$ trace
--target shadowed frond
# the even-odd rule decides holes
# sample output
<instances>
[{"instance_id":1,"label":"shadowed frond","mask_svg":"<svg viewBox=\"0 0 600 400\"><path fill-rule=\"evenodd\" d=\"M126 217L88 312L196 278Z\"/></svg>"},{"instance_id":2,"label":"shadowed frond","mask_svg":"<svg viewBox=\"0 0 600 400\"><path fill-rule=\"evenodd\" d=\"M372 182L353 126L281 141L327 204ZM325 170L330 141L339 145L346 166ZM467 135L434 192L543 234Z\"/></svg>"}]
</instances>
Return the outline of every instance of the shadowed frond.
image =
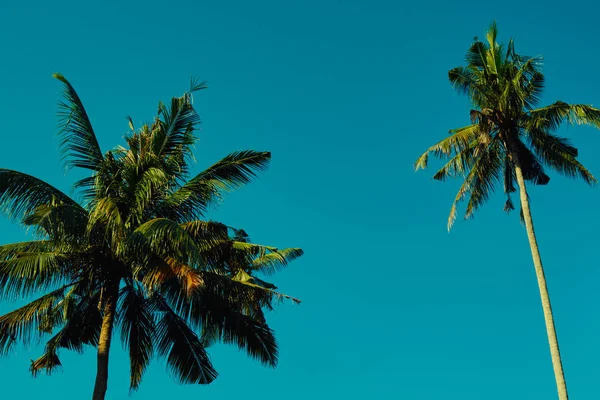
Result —
<instances>
[{"instance_id":1,"label":"shadowed frond","mask_svg":"<svg viewBox=\"0 0 600 400\"><path fill-rule=\"evenodd\" d=\"M69 242L73 244L83 242L88 222L88 214L83 208L78 205L56 203L54 201L49 204L42 205L36 208L34 212L26 216L23 220L23 224L30 227L34 227L38 234L58 242Z\"/></svg>"},{"instance_id":2,"label":"shadowed frond","mask_svg":"<svg viewBox=\"0 0 600 400\"><path fill-rule=\"evenodd\" d=\"M17 341L26 344L31 343L34 338L40 336L37 329L43 317L49 313L54 305L63 298L65 290L76 283L72 283L55 290L9 313L0 316L0 355L6 355Z\"/></svg>"},{"instance_id":3,"label":"shadowed frond","mask_svg":"<svg viewBox=\"0 0 600 400\"><path fill-rule=\"evenodd\" d=\"M129 353L130 365L130 386L131 390L137 390L154 351L152 336L155 328L154 321L149 301L145 298L141 292L128 285L121 289L120 298L118 323L121 327L121 337L124 345L127 349Z\"/></svg>"},{"instance_id":4,"label":"shadowed frond","mask_svg":"<svg viewBox=\"0 0 600 400\"><path fill-rule=\"evenodd\" d=\"M49 376L56 368L62 366L58 357L58 350L63 348L81 353L84 345L89 345L96 346L99 340L100 328L102 321L102 317L98 309L99 294L76 301L71 297L67 297L57 304L49 315L56 314L54 318L56 324L65 324L54 336L47 341L44 354L30 365L30 371L34 377L43 369ZM54 326L50 326L43 328L50 333ZM69 302L66 300L74 300Z\"/></svg>"},{"instance_id":5,"label":"shadowed frond","mask_svg":"<svg viewBox=\"0 0 600 400\"><path fill-rule=\"evenodd\" d=\"M527 137L531 146L542 162L568 177L574 178L578 177L582 178L585 182L591 185L597 182L593 175L580 163L576 159L578 152L577 148L573 147L567 139L536 129L532 129L527 132Z\"/></svg>"},{"instance_id":6,"label":"shadowed frond","mask_svg":"<svg viewBox=\"0 0 600 400\"><path fill-rule=\"evenodd\" d=\"M77 203L64 193L43 181L32 176L16 171L5 169L0 169L0 211L4 212L9 218L20 220L32 213L39 207L53 202L57 202L77 208L81 208Z\"/></svg>"},{"instance_id":7,"label":"shadowed frond","mask_svg":"<svg viewBox=\"0 0 600 400\"><path fill-rule=\"evenodd\" d=\"M74 89L65 77L60 74L56 73L52 76L64 84L63 96L64 100L59 103L60 131L59 135L61 139L60 146L68 167L76 167L98 171L103 160L103 156L91 124L86 111L79 97Z\"/></svg>"},{"instance_id":8,"label":"shadowed frond","mask_svg":"<svg viewBox=\"0 0 600 400\"><path fill-rule=\"evenodd\" d=\"M164 201L159 207L162 212L180 222L195 220L202 218L209 205L213 204L220 199L221 193L234 190L248 183L255 177L257 172L264 171L267 167L271 157L271 152L242 151L231 154L194 177Z\"/></svg>"},{"instance_id":9,"label":"shadowed frond","mask_svg":"<svg viewBox=\"0 0 600 400\"><path fill-rule=\"evenodd\" d=\"M469 190L470 191L469 200L465 212L465 219L469 219L477 209L486 202L490 194L494 192L495 187L501 180L503 169L503 162L502 158L498 156L500 151L498 142L496 142L481 155L472 169L475 173L471 182Z\"/></svg>"},{"instance_id":10,"label":"shadowed frond","mask_svg":"<svg viewBox=\"0 0 600 400\"><path fill-rule=\"evenodd\" d=\"M277 367L278 350L276 341L272 331L265 323L262 323L251 317L236 311L230 306L219 307L219 304L215 304L208 299L204 300L211 303L211 307L206 314L195 308L193 312L201 314L195 318L201 319L203 328L205 332L211 332L211 336L209 340L207 334L204 338L207 342L222 341L223 343L236 345L250 356L271 367Z\"/></svg>"},{"instance_id":11,"label":"shadowed frond","mask_svg":"<svg viewBox=\"0 0 600 400\"><path fill-rule=\"evenodd\" d=\"M174 376L180 383L197 384L207 384L216 379L217 374L199 338L183 319L176 314L162 297L155 295L153 299L156 308L162 315L158 322L155 330L158 355L166 358L169 369L173 372Z\"/></svg>"},{"instance_id":12,"label":"shadowed frond","mask_svg":"<svg viewBox=\"0 0 600 400\"><path fill-rule=\"evenodd\" d=\"M549 183L550 177L546 174L542 164L540 162L536 155L520 140L516 140L514 144L516 154L520 162L524 179L536 185L545 185Z\"/></svg>"}]
</instances>

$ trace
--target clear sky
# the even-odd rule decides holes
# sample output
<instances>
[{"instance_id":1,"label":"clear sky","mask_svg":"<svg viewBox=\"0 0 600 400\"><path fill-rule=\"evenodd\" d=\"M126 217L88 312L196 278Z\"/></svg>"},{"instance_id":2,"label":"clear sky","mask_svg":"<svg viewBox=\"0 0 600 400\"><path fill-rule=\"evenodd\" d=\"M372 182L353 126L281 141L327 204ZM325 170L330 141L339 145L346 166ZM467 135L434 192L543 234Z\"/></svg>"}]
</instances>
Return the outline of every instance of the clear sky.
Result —
<instances>
[{"instance_id":1,"label":"clear sky","mask_svg":"<svg viewBox=\"0 0 600 400\"><path fill-rule=\"evenodd\" d=\"M192 75L208 81L210 88L194 98L204 123L196 153L199 171L232 151L245 149L270 150L274 154L270 169L253 184L233 194L209 217L247 230L255 241L282 247L302 247L307 254L273 279L282 291L303 299L302 305L283 304L268 316L281 346L280 366L274 370L263 367L234 348L217 346L209 350L220 377L210 386L183 386L173 382L159 361L152 364L139 391L128 397L128 361L118 342L112 347L108 399L228 398L341 399L553 399L556 393L537 286L525 232L516 212L508 216L502 212L503 196L497 195L470 221L459 220L449 235L445 221L459 182L440 183L432 180L433 169L414 173L412 165L417 156L453 128L468 124L469 101L455 93L447 82L447 70L463 63L463 56L474 36L483 36L492 19L498 22L501 42L514 36L517 53L545 56L546 103L559 100L600 105L597 5L584 1L571 8L545 1L470 2L346 1L99 1L5 1L0 12L1 61L0 66L0 166L33 174L68 192L75 177L65 175L58 161L56 104L62 88L50 75L61 71L73 84L83 99L104 151L122 143L129 114L137 124L152 119L159 100L167 101L186 90ZM550 186L530 190L532 208L552 299L569 390L573 399L600 398L600 355L600 272L597 253L600 190L553 174ZM81 355L61 351L64 369L51 377L30 378L28 365L42 350L35 346L0 361L3 399L78 399L91 397L95 370L94 350ZM600 176L600 133L589 128L574 127L561 129L580 149L580 161ZM23 240L24 231L1 218L0 244Z\"/></svg>"}]
</instances>

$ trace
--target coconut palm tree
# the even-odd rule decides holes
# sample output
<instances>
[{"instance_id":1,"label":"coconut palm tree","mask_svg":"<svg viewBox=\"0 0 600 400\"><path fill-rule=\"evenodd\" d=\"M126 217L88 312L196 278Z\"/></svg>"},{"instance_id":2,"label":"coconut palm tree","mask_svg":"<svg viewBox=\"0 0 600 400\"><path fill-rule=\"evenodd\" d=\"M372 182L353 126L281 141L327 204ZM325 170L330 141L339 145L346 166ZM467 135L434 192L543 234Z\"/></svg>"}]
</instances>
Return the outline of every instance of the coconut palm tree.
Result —
<instances>
[{"instance_id":1,"label":"coconut palm tree","mask_svg":"<svg viewBox=\"0 0 600 400\"><path fill-rule=\"evenodd\" d=\"M600 127L600 111L590 106L569 104L559 101L545 107L537 108L544 85L544 76L540 71L541 59L517 55L512 39L506 48L496 42L497 30L495 22L486 33L486 42L475 39L465 56L467 65L449 70L449 79L453 87L470 98L474 108L470 113L470 125L450 131L450 136L431 147L416 161L415 169L426 168L431 153L447 162L433 177L440 181L461 176L464 180L453 202L448 221L449 230L457 215L457 203L468 197L465 218L469 218L488 198L497 185L502 185L506 196L505 211L515 209L511 196L518 186L522 220L525 225L538 281L559 398L564 400L568 397L548 290L533 224L526 184L545 185L550 181L544 169L549 167L569 177L580 178L590 185L596 183L596 178L577 160L578 150L566 139L555 134L562 122Z\"/></svg>"},{"instance_id":2,"label":"coconut palm tree","mask_svg":"<svg viewBox=\"0 0 600 400\"><path fill-rule=\"evenodd\" d=\"M257 273L271 273L303 254L301 248L280 249L251 243L246 232L204 219L208 208L220 201L223 194L249 182L257 172L265 169L270 159L269 152L244 151L233 153L190 179L191 146L196 142L195 130L200 121L191 101L191 94L206 87L196 81L184 96L173 99L169 107L160 104L154 122L136 130L129 118L130 133L126 138L127 146L102 153L83 104L70 83L62 75L54 74L64 85L64 101L59 104L62 120L61 147L68 166L89 170L91 175L75 183L75 188L81 198L80 203L40 179L12 170L0 169L0 211L34 230L35 240L0 246L0 294L6 298L20 298L42 294L26 305L0 317L0 354L6 354L19 342L46 341L44 354L30 364L32 373L51 372L60 365L59 349L82 351L86 345L97 347L97 373L92 399L105 399L108 380L108 360L113 334L118 332L129 355L131 388L136 389L150 360L155 354L166 359L168 367L179 382L208 384L217 376L205 348L216 340L237 345L262 363L274 367L277 362L277 344L263 314L276 300L290 297L277 292L275 286L258 278Z\"/></svg>"}]
</instances>

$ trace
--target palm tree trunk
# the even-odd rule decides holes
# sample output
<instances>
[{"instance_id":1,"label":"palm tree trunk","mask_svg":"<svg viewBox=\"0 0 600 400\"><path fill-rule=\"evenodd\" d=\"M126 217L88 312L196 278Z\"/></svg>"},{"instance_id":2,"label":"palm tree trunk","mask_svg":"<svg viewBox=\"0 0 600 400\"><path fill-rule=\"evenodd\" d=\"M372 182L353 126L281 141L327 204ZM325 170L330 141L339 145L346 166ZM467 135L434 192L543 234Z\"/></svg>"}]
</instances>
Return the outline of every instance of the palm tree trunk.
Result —
<instances>
[{"instance_id":1,"label":"palm tree trunk","mask_svg":"<svg viewBox=\"0 0 600 400\"><path fill-rule=\"evenodd\" d=\"M512 152L511 157L514 163L515 172L520 191L520 198L523 216L530 246L540 293L552 361L558 392L559 400L567 400L568 396L565 378L562 365L557 336L555 328L551 305L541 258L534 229L528 198L526 187L521 168L520 161L516 152Z\"/></svg>"},{"instance_id":2,"label":"palm tree trunk","mask_svg":"<svg viewBox=\"0 0 600 400\"><path fill-rule=\"evenodd\" d=\"M112 331L114 323L118 293L118 284L108 288L107 295L104 307L103 317L98 345L97 362L97 372L92 400L104 400L107 389L108 377L108 372L109 352L111 341Z\"/></svg>"}]
</instances>

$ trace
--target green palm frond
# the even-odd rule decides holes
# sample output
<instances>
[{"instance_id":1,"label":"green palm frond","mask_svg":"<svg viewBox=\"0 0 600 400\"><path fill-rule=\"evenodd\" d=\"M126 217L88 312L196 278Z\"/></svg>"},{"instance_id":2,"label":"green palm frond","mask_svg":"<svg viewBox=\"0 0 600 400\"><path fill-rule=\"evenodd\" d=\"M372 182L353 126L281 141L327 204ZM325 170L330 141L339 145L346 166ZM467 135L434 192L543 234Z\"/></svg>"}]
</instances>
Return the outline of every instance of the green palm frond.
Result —
<instances>
[{"instance_id":1,"label":"green palm frond","mask_svg":"<svg viewBox=\"0 0 600 400\"><path fill-rule=\"evenodd\" d=\"M564 121L572 125L588 125L600 127L600 110L587 105L576 104L572 105L561 101L558 101L549 106L530 111L530 118L527 122L526 129L530 129L534 128L552 132L558 128Z\"/></svg>"},{"instance_id":2,"label":"green palm frond","mask_svg":"<svg viewBox=\"0 0 600 400\"><path fill-rule=\"evenodd\" d=\"M475 196L473 201L469 200L470 205L469 212L465 214L465 219L471 217L473 212L489 197L490 191L494 189L490 185L491 181L498 179L498 161L491 149L482 149L469 163L473 163L465 177L463 182L455 198L451 208L447 224L447 229L450 230L456 219L457 210L457 206L469 193L471 197ZM492 149L498 149L497 142Z\"/></svg>"},{"instance_id":3,"label":"green palm frond","mask_svg":"<svg viewBox=\"0 0 600 400\"><path fill-rule=\"evenodd\" d=\"M172 99L170 109L163 105L159 105L159 119L153 130L153 150L154 154L164 157L184 152L187 155L191 155L190 148L197 140L193 133L197 125L201 124L201 120L190 102L190 92L181 97Z\"/></svg>"},{"instance_id":4,"label":"green palm frond","mask_svg":"<svg viewBox=\"0 0 600 400\"><path fill-rule=\"evenodd\" d=\"M156 309L162 316L157 323L155 332L157 352L161 356L166 358L167 364L177 380L182 383L201 384L207 384L216 379L217 374L200 339L190 327L168 304L162 297L155 295L153 299Z\"/></svg>"},{"instance_id":5,"label":"green palm frond","mask_svg":"<svg viewBox=\"0 0 600 400\"><path fill-rule=\"evenodd\" d=\"M46 374L50 375L54 370L62 365L58 356L58 349L63 348L81 353L84 345L89 345L96 346L99 340L100 328L102 321L102 317L98 309L97 305L99 301L99 293L94 296L79 300L71 307L65 307L65 302L66 298L55 306L56 318L56 324L64 323L64 325L54 336L47 341L43 355L31 363L30 371L34 377L42 370L45 370Z\"/></svg>"},{"instance_id":6,"label":"green palm frond","mask_svg":"<svg viewBox=\"0 0 600 400\"><path fill-rule=\"evenodd\" d=\"M278 359L278 347L272 330L264 323L262 323L251 317L243 314L234 310L230 307L225 307L221 308L213 307L208 314L203 314L203 326L207 332L212 332L211 341L220 341L224 343L237 345L241 349L247 352L248 355L256 359L262 363L271 367L276 367Z\"/></svg>"},{"instance_id":7,"label":"green palm frond","mask_svg":"<svg viewBox=\"0 0 600 400\"><path fill-rule=\"evenodd\" d=\"M542 162L568 177L574 178L579 177L589 184L595 184L597 182L593 175L580 163L576 159L578 152L577 148L573 147L567 139L536 129L532 129L527 132L527 137L532 148L540 158Z\"/></svg>"},{"instance_id":8,"label":"green palm frond","mask_svg":"<svg viewBox=\"0 0 600 400\"><path fill-rule=\"evenodd\" d=\"M501 181L503 166L502 158L498 157L499 147L499 143L497 143L480 156L472 170L476 172L473 176L474 178L470 185L470 190L469 200L465 212L465 219L471 218L476 210L487 201L491 193L493 193L496 185Z\"/></svg>"},{"instance_id":9,"label":"green palm frond","mask_svg":"<svg viewBox=\"0 0 600 400\"><path fill-rule=\"evenodd\" d=\"M130 365L130 386L131 390L137 390L154 351L153 342L153 334L155 327L151 308L149 302L140 291L135 289L131 286L125 286L121 291L120 295L119 314L118 322L121 327L121 337L124 345L127 349L129 353Z\"/></svg>"},{"instance_id":10,"label":"green palm frond","mask_svg":"<svg viewBox=\"0 0 600 400\"><path fill-rule=\"evenodd\" d=\"M531 182L536 185L545 185L549 183L550 177L546 174L543 166L536 155L520 140L516 140L514 143L514 150L519 159L522 169L524 179Z\"/></svg>"},{"instance_id":11,"label":"green palm frond","mask_svg":"<svg viewBox=\"0 0 600 400\"><path fill-rule=\"evenodd\" d=\"M148 249L154 254L160 255L162 257L171 257L183 263L191 265L203 265L203 259L200 251L202 250L184 229L178 224L171 220L163 218L157 218L149 221L138 227L128 238L128 245L133 249L137 249L139 255L142 256L139 252Z\"/></svg>"},{"instance_id":12,"label":"green palm frond","mask_svg":"<svg viewBox=\"0 0 600 400\"><path fill-rule=\"evenodd\" d=\"M159 208L171 218L175 218L180 222L190 221L202 218L208 207L218 201L221 197L221 193L234 190L248 183L255 177L257 172L265 171L271 158L271 152L258 152L249 150L236 152L229 155L197 175L176 191L170 197L166 198Z\"/></svg>"},{"instance_id":13,"label":"green palm frond","mask_svg":"<svg viewBox=\"0 0 600 400\"><path fill-rule=\"evenodd\" d=\"M67 166L94 170L97 171L103 160L103 156L96 137L86 111L78 95L72 86L63 75L56 73L52 76L64 84L63 96L64 100L59 103L60 131L61 140L60 144L63 156L67 161Z\"/></svg>"},{"instance_id":14,"label":"green palm frond","mask_svg":"<svg viewBox=\"0 0 600 400\"><path fill-rule=\"evenodd\" d=\"M20 172L7 169L0 169L0 211L5 213L10 218L19 220L32 213L40 206L49 204L53 202L68 205L77 208L81 208L77 203L64 193L43 181L34 177Z\"/></svg>"},{"instance_id":15,"label":"green palm frond","mask_svg":"<svg viewBox=\"0 0 600 400\"><path fill-rule=\"evenodd\" d=\"M228 283L228 294L232 299L241 296L245 299L246 303L256 303L268 309L272 308L273 300L282 300L286 299L291 300L298 305L301 300L280 292L274 290L275 286L250 275L243 270L238 270L236 274L232 277ZM211 281L205 272L203 275L207 287ZM210 278L214 279L214 275ZM236 294L232 296L233 292Z\"/></svg>"},{"instance_id":16,"label":"green palm frond","mask_svg":"<svg viewBox=\"0 0 600 400\"><path fill-rule=\"evenodd\" d=\"M47 375L51 375L54 371L63 366L57 354L51 349L47 349L42 356L32 361L29 369L33 377L36 377L41 370L44 370Z\"/></svg>"},{"instance_id":17,"label":"green palm frond","mask_svg":"<svg viewBox=\"0 0 600 400\"><path fill-rule=\"evenodd\" d=\"M476 124L468 126L450 131L451 135L450 136L427 149L425 153L419 157L414 166L415 170L427 168L428 158L429 154L432 153L437 157L441 159L446 159L451 157L455 154L459 153L468 148L472 147L473 143L480 135L480 127Z\"/></svg>"},{"instance_id":18,"label":"green palm frond","mask_svg":"<svg viewBox=\"0 0 600 400\"><path fill-rule=\"evenodd\" d=\"M63 298L65 290L76 283L71 283L48 293L31 302L26 305L4 315L0 316L0 355L6 355L14 345L16 341L26 344L30 344L35 337L39 338L39 333L37 329L44 316L48 314L54 305Z\"/></svg>"},{"instance_id":19,"label":"green palm frond","mask_svg":"<svg viewBox=\"0 0 600 400\"><path fill-rule=\"evenodd\" d=\"M478 138L469 143L469 146L458 152L443 166L433 175L433 179L441 181L444 181L449 178L454 178L467 175L473 166L477 159L477 154L480 152L485 151L485 147Z\"/></svg>"},{"instance_id":20,"label":"green palm frond","mask_svg":"<svg viewBox=\"0 0 600 400\"><path fill-rule=\"evenodd\" d=\"M149 206L162 192L167 192L170 181L170 177L161 169L156 167L152 167L144 171L142 175L137 179L133 188L133 194L132 196L135 200L134 206L130 209L131 223L135 223L137 221L141 221L146 213L148 213Z\"/></svg>"},{"instance_id":21,"label":"green palm frond","mask_svg":"<svg viewBox=\"0 0 600 400\"><path fill-rule=\"evenodd\" d=\"M221 223L213 221L207 221L196 220L192 221L186 222L180 224L181 228L187 232L195 241L215 241L213 240L221 241L229 238L228 233L229 228L225 225Z\"/></svg>"},{"instance_id":22,"label":"green palm frond","mask_svg":"<svg viewBox=\"0 0 600 400\"><path fill-rule=\"evenodd\" d=\"M121 210L122 206L117 198L113 197L103 197L98 200L90 212L88 221L87 230L88 235L92 233L95 229L100 226L104 228L105 233L113 248L121 248L122 242L125 236L125 222Z\"/></svg>"},{"instance_id":23,"label":"green palm frond","mask_svg":"<svg viewBox=\"0 0 600 400\"><path fill-rule=\"evenodd\" d=\"M79 205L50 203L41 205L23 219L23 224L30 227L34 227L38 234L58 242L68 242L75 243L80 242L84 239L88 222L88 213Z\"/></svg>"},{"instance_id":24,"label":"green palm frond","mask_svg":"<svg viewBox=\"0 0 600 400\"><path fill-rule=\"evenodd\" d=\"M300 257L304 254L303 250L299 248L287 248L260 255L253 260L251 267L267 275L272 275L282 267L287 266L289 262Z\"/></svg>"},{"instance_id":25,"label":"green palm frond","mask_svg":"<svg viewBox=\"0 0 600 400\"><path fill-rule=\"evenodd\" d=\"M278 250L276 247L263 245L258 244L239 241L232 241L231 244L233 249L241 251L251 256L257 257L264 254L268 252L275 252Z\"/></svg>"},{"instance_id":26,"label":"green palm frond","mask_svg":"<svg viewBox=\"0 0 600 400\"><path fill-rule=\"evenodd\" d=\"M33 252L23 252L8 259L0 262L0 291L2 297L16 297L27 296L37 292L49 289L67 280L73 270L72 267L77 260L77 255L67 254L54 251L35 251Z\"/></svg>"}]
</instances>

